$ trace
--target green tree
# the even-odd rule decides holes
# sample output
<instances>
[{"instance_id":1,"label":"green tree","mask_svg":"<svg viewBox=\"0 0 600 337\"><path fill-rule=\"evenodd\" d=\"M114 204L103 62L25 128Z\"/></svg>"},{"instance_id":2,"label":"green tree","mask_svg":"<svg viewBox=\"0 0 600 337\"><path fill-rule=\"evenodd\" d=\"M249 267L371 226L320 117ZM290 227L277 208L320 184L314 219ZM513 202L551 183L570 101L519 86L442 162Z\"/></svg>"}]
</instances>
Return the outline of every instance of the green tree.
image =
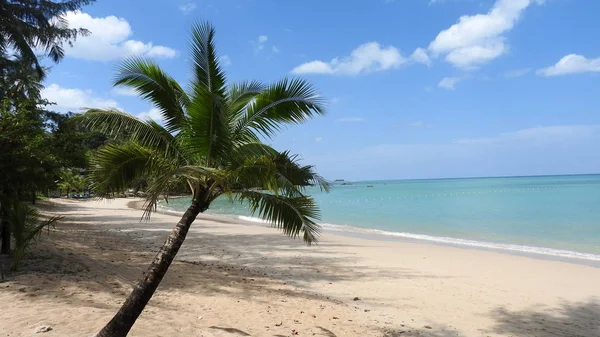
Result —
<instances>
[{"instance_id":1,"label":"green tree","mask_svg":"<svg viewBox=\"0 0 600 337\"><path fill-rule=\"evenodd\" d=\"M44 114L39 108L36 101L23 101L16 109L5 101L0 107L0 200L12 200L23 201L35 196L35 191L43 190L54 184L56 161L49 145ZM6 202L0 202L0 214L2 245L0 252L7 255L10 251L10 226L2 219L8 215L4 209Z\"/></svg>"},{"instance_id":2,"label":"green tree","mask_svg":"<svg viewBox=\"0 0 600 337\"><path fill-rule=\"evenodd\" d=\"M96 0L75 0L61 1L39 0L0 0L0 64L4 67L11 61L7 54L10 48L15 50L20 58L28 65L32 65L37 72L40 79L44 76L45 72L34 50L42 50L54 62L59 62L64 56L64 43L70 44L80 35L89 33L84 29L71 29L63 15L68 11L75 11Z\"/></svg>"},{"instance_id":3,"label":"green tree","mask_svg":"<svg viewBox=\"0 0 600 337\"><path fill-rule=\"evenodd\" d=\"M147 271L114 317L99 333L98 337L126 336L157 288L183 242L193 221L199 213L206 211L217 197L224 195L234 201L247 202L252 211L292 237L300 236L309 244L316 241L320 227L316 222L320 215L319 208L311 197L304 194L304 186L317 185L327 191L330 184L314 172L312 166L301 166L296 157L286 152L279 152L261 142L261 138L270 138L286 124L298 124L324 112L324 101L310 84L300 79L284 79L273 84L265 85L257 81L238 83L227 86L225 75L219 64L214 42L215 31L209 23L193 25L191 32L191 56L193 76L187 92L155 63L141 58L133 58L123 62L118 72L115 84L131 87L160 110L163 125L151 120L141 121L128 114L113 110L90 110L81 117L86 126L111 134L127 129L131 135L129 142L107 145L96 153L91 166L91 177L96 194L126 190L136 178L148 177L146 216L153 211L158 200L174 181L186 182L192 197L191 204L152 262Z\"/></svg>"},{"instance_id":4,"label":"green tree","mask_svg":"<svg viewBox=\"0 0 600 337\"><path fill-rule=\"evenodd\" d=\"M72 169L68 169L64 168L60 170L59 175L58 173L59 177L58 187L62 193L63 189L66 193L67 197L69 197L69 193L74 190L76 190L76 174Z\"/></svg>"},{"instance_id":5,"label":"green tree","mask_svg":"<svg viewBox=\"0 0 600 337\"><path fill-rule=\"evenodd\" d=\"M7 99L14 107L23 102L27 102L31 99L35 100L40 99L40 94L43 87L41 82L43 79L33 66L17 55L10 59L0 59L0 100Z\"/></svg>"}]
</instances>

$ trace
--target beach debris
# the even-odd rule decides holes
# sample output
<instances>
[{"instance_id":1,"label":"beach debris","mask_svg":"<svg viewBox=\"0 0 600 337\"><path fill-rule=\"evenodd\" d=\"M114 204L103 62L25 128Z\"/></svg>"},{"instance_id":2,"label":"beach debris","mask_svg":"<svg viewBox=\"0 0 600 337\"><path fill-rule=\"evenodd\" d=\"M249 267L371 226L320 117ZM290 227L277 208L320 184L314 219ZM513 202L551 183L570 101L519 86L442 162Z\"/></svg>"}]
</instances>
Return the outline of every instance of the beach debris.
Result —
<instances>
[{"instance_id":1,"label":"beach debris","mask_svg":"<svg viewBox=\"0 0 600 337\"><path fill-rule=\"evenodd\" d=\"M278 323L276 323L275 326L281 326L282 324L282 322Z\"/></svg>"},{"instance_id":2,"label":"beach debris","mask_svg":"<svg viewBox=\"0 0 600 337\"><path fill-rule=\"evenodd\" d=\"M314 318L316 318L316 315L314 314L310 315Z\"/></svg>"},{"instance_id":3,"label":"beach debris","mask_svg":"<svg viewBox=\"0 0 600 337\"><path fill-rule=\"evenodd\" d=\"M43 325L39 327L35 330L35 333L45 333L50 331L54 329L50 326L46 325Z\"/></svg>"},{"instance_id":4,"label":"beach debris","mask_svg":"<svg viewBox=\"0 0 600 337\"><path fill-rule=\"evenodd\" d=\"M358 297L354 297L353 301L354 299L354 301L358 301L361 299Z\"/></svg>"},{"instance_id":5,"label":"beach debris","mask_svg":"<svg viewBox=\"0 0 600 337\"><path fill-rule=\"evenodd\" d=\"M431 329L433 328L429 325L425 325L426 326L422 326L424 327L422 328Z\"/></svg>"},{"instance_id":6,"label":"beach debris","mask_svg":"<svg viewBox=\"0 0 600 337\"><path fill-rule=\"evenodd\" d=\"M300 333L294 329L291 331L292 336L293 335L297 335Z\"/></svg>"},{"instance_id":7,"label":"beach debris","mask_svg":"<svg viewBox=\"0 0 600 337\"><path fill-rule=\"evenodd\" d=\"M333 316L333 319L339 319L339 317Z\"/></svg>"},{"instance_id":8,"label":"beach debris","mask_svg":"<svg viewBox=\"0 0 600 337\"><path fill-rule=\"evenodd\" d=\"M371 310L369 309L364 309L364 312L368 312Z\"/></svg>"}]
</instances>

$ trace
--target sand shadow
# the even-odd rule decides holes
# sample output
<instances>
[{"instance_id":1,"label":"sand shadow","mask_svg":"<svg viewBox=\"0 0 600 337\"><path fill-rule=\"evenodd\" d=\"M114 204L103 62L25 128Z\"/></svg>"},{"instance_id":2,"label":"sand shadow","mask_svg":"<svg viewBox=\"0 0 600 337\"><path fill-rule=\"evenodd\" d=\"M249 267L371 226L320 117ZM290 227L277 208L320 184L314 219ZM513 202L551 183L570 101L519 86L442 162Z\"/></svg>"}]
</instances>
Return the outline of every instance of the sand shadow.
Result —
<instances>
[{"instance_id":1,"label":"sand shadow","mask_svg":"<svg viewBox=\"0 0 600 337\"><path fill-rule=\"evenodd\" d=\"M580 337L596 337L600 336L600 298L591 298L584 302L564 302L558 307L552 307L537 306L533 309L520 311L514 311L504 308L499 308L493 311L491 315L496 321L495 326L488 332L509 335L535 337L555 337L559 336Z\"/></svg>"},{"instance_id":2,"label":"sand shadow","mask_svg":"<svg viewBox=\"0 0 600 337\"><path fill-rule=\"evenodd\" d=\"M228 333L237 335L242 336L252 336L244 331L234 328L223 327L211 326L210 329L220 330Z\"/></svg>"},{"instance_id":3,"label":"sand shadow","mask_svg":"<svg viewBox=\"0 0 600 337\"><path fill-rule=\"evenodd\" d=\"M317 328L321 330L324 336L329 337L337 337L337 335L330 330L320 326L317 326Z\"/></svg>"}]
</instances>

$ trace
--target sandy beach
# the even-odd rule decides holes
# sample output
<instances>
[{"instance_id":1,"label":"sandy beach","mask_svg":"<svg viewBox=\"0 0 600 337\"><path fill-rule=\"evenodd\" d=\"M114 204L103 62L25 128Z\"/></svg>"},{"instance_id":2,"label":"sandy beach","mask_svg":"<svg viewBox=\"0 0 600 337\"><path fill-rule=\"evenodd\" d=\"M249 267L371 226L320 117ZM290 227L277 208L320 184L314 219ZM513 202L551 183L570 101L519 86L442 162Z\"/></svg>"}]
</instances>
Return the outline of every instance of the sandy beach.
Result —
<instances>
[{"instance_id":1,"label":"sandy beach","mask_svg":"<svg viewBox=\"0 0 600 337\"><path fill-rule=\"evenodd\" d=\"M276 230L259 225L235 224L217 218L199 217L194 224L183 247L157 292L131 332L130 336L341 336L515 336L548 337L561 336L600 337L600 268L574 263L421 243L379 241L323 233L319 245L307 247L301 241L288 238ZM111 318L179 218L171 215L154 214L150 222L140 222L141 211L127 207L132 199L118 199L110 201L82 201L56 200L41 206L47 212L65 216L63 221L31 249L31 253L19 271L0 284L0 303L7 303L0 322L0 336L92 336ZM53 328L48 332L36 335L35 330L44 324Z\"/></svg>"}]
</instances>

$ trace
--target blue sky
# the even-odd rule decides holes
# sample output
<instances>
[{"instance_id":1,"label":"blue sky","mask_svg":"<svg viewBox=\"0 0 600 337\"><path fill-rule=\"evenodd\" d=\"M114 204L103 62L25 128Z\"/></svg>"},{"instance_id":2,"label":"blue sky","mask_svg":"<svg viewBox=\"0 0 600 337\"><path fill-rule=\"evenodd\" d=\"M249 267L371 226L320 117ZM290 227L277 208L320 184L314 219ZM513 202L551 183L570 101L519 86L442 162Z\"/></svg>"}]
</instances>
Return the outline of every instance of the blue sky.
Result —
<instances>
[{"instance_id":1,"label":"blue sky","mask_svg":"<svg viewBox=\"0 0 600 337\"><path fill-rule=\"evenodd\" d=\"M218 49L230 81L249 79L273 81L285 76L302 76L312 81L330 102L328 114L303 125L288 128L270 143L280 149L291 149L329 179L387 179L589 173L600 173L600 41L598 37L600 0L405 0L289 1L233 0L210 1L191 0L102 0L78 13L69 13L67 17L73 27L86 26L93 34L79 40L67 51L65 60L54 67L47 81L43 96L57 103L56 110L77 111L82 107L115 107L141 117L157 115L152 107L126 91L112 89L111 80L119 60L126 55L139 54L154 58L180 82L188 80L187 41L190 24L197 19L209 20L216 26Z\"/></svg>"}]
</instances>

